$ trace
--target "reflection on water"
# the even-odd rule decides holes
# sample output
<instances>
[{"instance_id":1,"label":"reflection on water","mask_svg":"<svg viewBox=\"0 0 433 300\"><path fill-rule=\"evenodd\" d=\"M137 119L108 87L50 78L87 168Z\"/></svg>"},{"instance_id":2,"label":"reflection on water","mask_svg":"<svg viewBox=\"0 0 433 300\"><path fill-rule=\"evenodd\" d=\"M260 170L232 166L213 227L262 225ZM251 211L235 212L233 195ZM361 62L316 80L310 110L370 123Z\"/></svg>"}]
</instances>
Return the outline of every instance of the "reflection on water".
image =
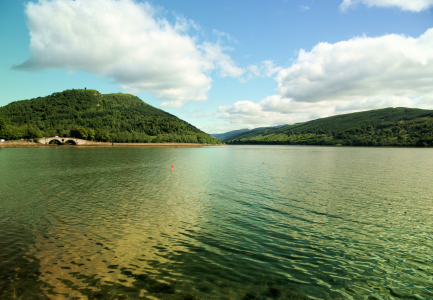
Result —
<instances>
[{"instance_id":1,"label":"reflection on water","mask_svg":"<svg viewBox=\"0 0 433 300\"><path fill-rule=\"evenodd\" d=\"M430 149L361 148L262 146L224 146L204 148L68 148L0 149L0 299L149 299L433 299L432 224L433 160Z\"/></svg>"}]
</instances>

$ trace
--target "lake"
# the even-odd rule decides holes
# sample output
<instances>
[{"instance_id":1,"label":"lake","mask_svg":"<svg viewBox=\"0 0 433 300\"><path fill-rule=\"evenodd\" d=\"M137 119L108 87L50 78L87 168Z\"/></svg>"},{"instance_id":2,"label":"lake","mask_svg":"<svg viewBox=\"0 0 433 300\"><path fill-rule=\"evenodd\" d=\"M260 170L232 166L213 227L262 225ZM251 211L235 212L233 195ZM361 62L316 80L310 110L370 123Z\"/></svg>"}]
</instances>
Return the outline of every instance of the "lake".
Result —
<instances>
[{"instance_id":1,"label":"lake","mask_svg":"<svg viewBox=\"0 0 433 300\"><path fill-rule=\"evenodd\" d=\"M45 148L0 148L0 299L433 299L433 149L281 146L222 146L195 148L78 148L61 146Z\"/></svg>"}]
</instances>

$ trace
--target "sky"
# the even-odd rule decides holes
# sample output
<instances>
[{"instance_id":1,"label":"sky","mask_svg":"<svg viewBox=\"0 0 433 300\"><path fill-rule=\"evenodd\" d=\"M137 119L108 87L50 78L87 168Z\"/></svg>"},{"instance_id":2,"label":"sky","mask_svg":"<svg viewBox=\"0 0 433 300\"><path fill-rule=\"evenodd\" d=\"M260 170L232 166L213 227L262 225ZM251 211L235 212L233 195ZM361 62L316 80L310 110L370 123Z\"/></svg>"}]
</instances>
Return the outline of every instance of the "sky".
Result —
<instances>
[{"instance_id":1,"label":"sky","mask_svg":"<svg viewBox=\"0 0 433 300\"><path fill-rule=\"evenodd\" d=\"M333 115L390 107L404 107L433 109L433 0L224 0L214 1L192 0L32 0L0 0L0 107L14 101L50 95L64 90L82 88L95 89L104 94L121 92L134 94L147 103L173 114L208 133L222 133L233 130L296 123Z\"/></svg>"}]
</instances>

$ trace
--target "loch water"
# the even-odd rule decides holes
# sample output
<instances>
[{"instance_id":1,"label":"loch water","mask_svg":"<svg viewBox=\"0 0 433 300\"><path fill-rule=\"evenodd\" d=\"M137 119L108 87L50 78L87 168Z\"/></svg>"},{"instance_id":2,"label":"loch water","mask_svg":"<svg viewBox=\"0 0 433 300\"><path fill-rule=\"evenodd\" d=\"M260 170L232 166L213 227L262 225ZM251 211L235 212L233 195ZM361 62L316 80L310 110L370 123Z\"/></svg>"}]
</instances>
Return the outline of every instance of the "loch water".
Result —
<instances>
[{"instance_id":1,"label":"loch water","mask_svg":"<svg viewBox=\"0 0 433 300\"><path fill-rule=\"evenodd\" d=\"M433 299L433 149L399 148L277 146L224 146L196 148L88 148L82 147L0 148L0 299L382 299Z\"/></svg>"}]
</instances>

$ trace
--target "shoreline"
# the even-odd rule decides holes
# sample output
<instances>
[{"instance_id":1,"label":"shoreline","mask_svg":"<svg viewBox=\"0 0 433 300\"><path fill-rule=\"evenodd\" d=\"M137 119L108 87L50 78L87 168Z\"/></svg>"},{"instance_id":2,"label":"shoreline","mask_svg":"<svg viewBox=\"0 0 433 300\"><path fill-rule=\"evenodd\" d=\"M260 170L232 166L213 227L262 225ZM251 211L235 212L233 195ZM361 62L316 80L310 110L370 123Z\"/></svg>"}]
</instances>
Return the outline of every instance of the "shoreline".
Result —
<instances>
[{"instance_id":1,"label":"shoreline","mask_svg":"<svg viewBox=\"0 0 433 300\"><path fill-rule=\"evenodd\" d=\"M160 148L171 147L177 148L178 147L195 147L214 146L223 145L221 144L207 144L185 143L105 143L82 145L51 145L29 142L31 143L23 142L0 142L0 148L25 148L48 147L80 147L78 148L85 147L156 147Z\"/></svg>"},{"instance_id":2,"label":"shoreline","mask_svg":"<svg viewBox=\"0 0 433 300\"><path fill-rule=\"evenodd\" d=\"M212 146L290 146L325 147L354 148L359 148L357 147L366 148L407 148L414 149L433 148L433 147L400 146L371 146L337 145L303 145L295 144L291 145L277 144L208 144L186 143L117 143L97 142L89 144L83 145L66 145L48 144L36 143L32 142L28 143L23 141L16 141L14 142L4 142L0 143L0 148L27 148L50 147L60 147L64 148L75 147L79 148L94 147L126 147L171 148L175 148L179 147L186 148L194 148Z\"/></svg>"}]
</instances>

